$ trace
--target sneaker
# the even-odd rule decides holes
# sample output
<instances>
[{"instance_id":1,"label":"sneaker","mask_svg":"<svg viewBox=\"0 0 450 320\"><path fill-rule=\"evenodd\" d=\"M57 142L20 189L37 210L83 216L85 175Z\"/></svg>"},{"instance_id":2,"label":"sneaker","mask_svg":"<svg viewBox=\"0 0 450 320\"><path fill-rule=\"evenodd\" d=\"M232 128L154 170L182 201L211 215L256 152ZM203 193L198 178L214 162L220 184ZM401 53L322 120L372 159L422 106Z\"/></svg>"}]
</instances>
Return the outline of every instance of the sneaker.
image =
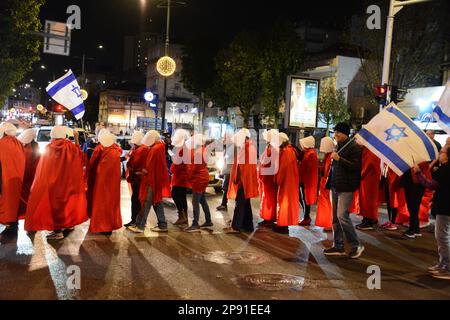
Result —
<instances>
[{"instance_id":1,"label":"sneaker","mask_svg":"<svg viewBox=\"0 0 450 320\"><path fill-rule=\"evenodd\" d=\"M206 222L200 226L200 229L210 229L215 225L211 222Z\"/></svg>"},{"instance_id":2,"label":"sneaker","mask_svg":"<svg viewBox=\"0 0 450 320\"><path fill-rule=\"evenodd\" d=\"M324 255L331 256L342 256L346 255L345 251L346 250L334 247L332 247L330 248L326 249L323 251Z\"/></svg>"},{"instance_id":3,"label":"sneaker","mask_svg":"<svg viewBox=\"0 0 450 320\"><path fill-rule=\"evenodd\" d=\"M353 248L352 249L349 254L349 257L353 259L355 259L359 258L365 249L364 246L360 245L360 246Z\"/></svg>"},{"instance_id":4,"label":"sneaker","mask_svg":"<svg viewBox=\"0 0 450 320\"><path fill-rule=\"evenodd\" d=\"M216 206L216 210L221 211L227 211L227 205L221 205L217 207Z\"/></svg>"},{"instance_id":5,"label":"sneaker","mask_svg":"<svg viewBox=\"0 0 450 320\"><path fill-rule=\"evenodd\" d=\"M126 229L134 233L144 233L144 230L137 227L138 226L133 225L129 227Z\"/></svg>"},{"instance_id":6,"label":"sneaker","mask_svg":"<svg viewBox=\"0 0 450 320\"><path fill-rule=\"evenodd\" d=\"M422 235L419 231L419 233L414 233L415 235L415 237L422 237Z\"/></svg>"},{"instance_id":7,"label":"sneaker","mask_svg":"<svg viewBox=\"0 0 450 320\"><path fill-rule=\"evenodd\" d=\"M59 240L64 239L64 236L62 232L52 232L46 236L47 240Z\"/></svg>"},{"instance_id":8,"label":"sneaker","mask_svg":"<svg viewBox=\"0 0 450 320\"><path fill-rule=\"evenodd\" d=\"M416 234L409 229L407 230L402 234L406 237L410 239L414 239L416 238Z\"/></svg>"},{"instance_id":9,"label":"sneaker","mask_svg":"<svg viewBox=\"0 0 450 320\"><path fill-rule=\"evenodd\" d=\"M168 229L166 228L160 228L159 226L155 226L157 227L151 228L152 233L153 232L156 232L161 233L168 232Z\"/></svg>"},{"instance_id":10,"label":"sneaker","mask_svg":"<svg viewBox=\"0 0 450 320\"><path fill-rule=\"evenodd\" d=\"M360 224L356 225L356 229L364 231L370 230L374 230L373 224L370 222L365 221Z\"/></svg>"},{"instance_id":11,"label":"sneaker","mask_svg":"<svg viewBox=\"0 0 450 320\"><path fill-rule=\"evenodd\" d=\"M311 220L310 218L306 218L302 220L299 224L301 226L310 226L311 224Z\"/></svg>"},{"instance_id":12,"label":"sneaker","mask_svg":"<svg viewBox=\"0 0 450 320\"><path fill-rule=\"evenodd\" d=\"M130 222L124 225L124 227L129 227L135 225L135 222L134 221L130 221Z\"/></svg>"},{"instance_id":13,"label":"sneaker","mask_svg":"<svg viewBox=\"0 0 450 320\"><path fill-rule=\"evenodd\" d=\"M188 224L188 219L186 218L178 218L178 220L172 224L176 225L174 226L184 225Z\"/></svg>"},{"instance_id":14,"label":"sneaker","mask_svg":"<svg viewBox=\"0 0 450 320\"><path fill-rule=\"evenodd\" d=\"M184 231L189 232L187 233L200 232L200 226L198 225L191 225L190 227L185 229Z\"/></svg>"},{"instance_id":15,"label":"sneaker","mask_svg":"<svg viewBox=\"0 0 450 320\"><path fill-rule=\"evenodd\" d=\"M433 278L441 279L446 280L450 280L450 271L446 270L442 270L433 274L432 275Z\"/></svg>"},{"instance_id":16,"label":"sneaker","mask_svg":"<svg viewBox=\"0 0 450 320\"><path fill-rule=\"evenodd\" d=\"M394 231L398 230L398 227L394 224L389 221L387 222L386 223L382 225L382 228L388 231Z\"/></svg>"}]
</instances>

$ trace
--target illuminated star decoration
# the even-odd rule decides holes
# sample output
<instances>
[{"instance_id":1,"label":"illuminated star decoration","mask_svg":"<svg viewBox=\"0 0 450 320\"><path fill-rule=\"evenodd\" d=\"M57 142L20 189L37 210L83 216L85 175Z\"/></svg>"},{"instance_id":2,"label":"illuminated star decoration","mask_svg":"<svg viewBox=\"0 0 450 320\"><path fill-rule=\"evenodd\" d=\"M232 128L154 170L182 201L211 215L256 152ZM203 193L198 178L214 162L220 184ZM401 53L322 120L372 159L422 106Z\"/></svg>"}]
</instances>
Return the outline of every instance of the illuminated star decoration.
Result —
<instances>
[{"instance_id":1,"label":"illuminated star decoration","mask_svg":"<svg viewBox=\"0 0 450 320\"><path fill-rule=\"evenodd\" d=\"M406 133L405 134L406 127L399 127L395 124L393 124L393 126L385 131L385 132L387 135L386 141L394 140L398 142L401 138L406 137L408 137Z\"/></svg>"},{"instance_id":2,"label":"illuminated star decoration","mask_svg":"<svg viewBox=\"0 0 450 320\"><path fill-rule=\"evenodd\" d=\"M76 94L78 98L81 98L82 96L81 91L79 86L72 85L72 91Z\"/></svg>"}]
</instances>

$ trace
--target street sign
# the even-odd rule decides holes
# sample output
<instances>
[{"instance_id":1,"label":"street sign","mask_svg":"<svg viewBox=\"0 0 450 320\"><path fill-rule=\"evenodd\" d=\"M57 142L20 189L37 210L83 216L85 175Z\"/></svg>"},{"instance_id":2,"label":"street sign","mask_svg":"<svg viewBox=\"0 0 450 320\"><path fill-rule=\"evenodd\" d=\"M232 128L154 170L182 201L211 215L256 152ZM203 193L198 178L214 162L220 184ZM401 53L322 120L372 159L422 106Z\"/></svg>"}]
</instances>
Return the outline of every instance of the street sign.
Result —
<instances>
[{"instance_id":1,"label":"street sign","mask_svg":"<svg viewBox=\"0 0 450 320\"><path fill-rule=\"evenodd\" d=\"M45 21L44 30L45 34L44 38L44 42L43 51L45 53L58 55L69 56L70 52L71 35L71 31L68 27L66 23L47 20Z\"/></svg>"}]
</instances>

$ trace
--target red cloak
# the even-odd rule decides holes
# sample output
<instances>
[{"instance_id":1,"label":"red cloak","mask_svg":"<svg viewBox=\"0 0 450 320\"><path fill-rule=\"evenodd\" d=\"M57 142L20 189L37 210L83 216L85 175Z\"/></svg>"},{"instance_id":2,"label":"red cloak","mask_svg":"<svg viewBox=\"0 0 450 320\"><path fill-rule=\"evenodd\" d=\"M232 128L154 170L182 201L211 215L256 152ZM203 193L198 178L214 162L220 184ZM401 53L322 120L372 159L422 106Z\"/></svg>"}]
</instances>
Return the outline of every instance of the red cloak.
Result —
<instances>
[{"instance_id":1,"label":"red cloak","mask_svg":"<svg viewBox=\"0 0 450 320\"><path fill-rule=\"evenodd\" d=\"M366 218L378 221L378 204L379 200L378 198L381 173L381 166L380 159L366 147L362 147L362 161L361 180L359 192L359 201L360 215Z\"/></svg>"},{"instance_id":2,"label":"red cloak","mask_svg":"<svg viewBox=\"0 0 450 320\"><path fill-rule=\"evenodd\" d=\"M90 224L89 232L93 233L108 232L122 228L122 223L120 205L121 166L121 157L122 151L117 145L113 144L112 146L106 148L100 145L96 147L91 158L88 175L90 184L88 191L88 197L89 201L88 206L89 210L88 214L91 219Z\"/></svg>"},{"instance_id":3,"label":"red cloak","mask_svg":"<svg viewBox=\"0 0 450 320\"><path fill-rule=\"evenodd\" d=\"M37 166L40 159L39 147L37 143L34 141L24 147L25 156L26 160L25 165L25 171L23 183L22 187L21 198L19 209L19 218L22 219L25 217L30 191L35 175Z\"/></svg>"},{"instance_id":4,"label":"red cloak","mask_svg":"<svg viewBox=\"0 0 450 320\"><path fill-rule=\"evenodd\" d=\"M25 221L25 231L53 230L59 230L76 226L88 220L85 187L83 175L83 166L82 153L79 147L68 140L63 139L54 140L47 146L44 154L42 155L37 168L34 182L31 189Z\"/></svg>"},{"instance_id":5,"label":"red cloak","mask_svg":"<svg viewBox=\"0 0 450 320\"><path fill-rule=\"evenodd\" d=\"M297 151L290 145L281 148L280 151L279 168L278 172L275 176L275 180L278 187L277 200L277 225L282 227L285 226L298 225L299 215L299 177L297 155Z\"/></svg>"},{"instance_id":6,"label":"red cloak","mask_svg":"<svg viewBox=\"0 0 450 320\"><path fill-rule=\"evenodd\" d=\"M153 204L155 205L163 201L163 197L171 197L171 192L169 176L165 155L165 142L159 141L150 147L148 152L145 169L147 170L147 174L144 175L142 179L139 198L142 204L144 203L148 192L149 187L153 192Z\"/></svg>"},{"instance_id":7,"label":"red cloak","mask_svg":"<svg viewBox=\"0 0 450 320\"><path fill-rule=\"evenodd\" d=\"M0 139L0 153L1 177L0 210L0 223L5 224L18 221L19 210L19 206L24 176L26 159L25 158L24 149L21 143L14 136L5 136Z\"/></svg>"},{"instance_id":8,"label":"red cloak","mask_svg":"<svg viewBox=\"0 0 450 320\"><path fill-rule=\"evenodd\" d=\"M261 157L259 176L260 204L260 214L261 218L267 221L275 221L277 216L277 196L278 188L275 182L275 175L262 175L263 168L270 168L273 166L274 162L278 161L276 153L276 149L268 145Z\"/></svg>"},{"instance_id":9,"label":"red cloak","mask_svg":"<svg viewBox=\"0 0 450 320\"><path fill-rule=\"evenodd\" d=\"M204 157L207 153L206 147L202 146L203 147L198 147L194 150L191 151L191 162L190 179L192 187L192 193L204 193L209 183L209 172L207 166L207 161Z\"/></svg>"},{"instance_id":10,"label":"red cloak","mask_svg":"<svg viewBox=\"0 0 450 320\"><path fill-rule=\"evenodd\" d=\"M247 140L244 147L240 149L237 156L234 161L230 175L230 181L227 195L229 199L236 199L239 186L241 184L243 185L245 197L247 199L259 197L257 171L257 166L256 162L257 156L256 149L252 141Z\"/></svg>"},{"instance_id":11,"label":"red cloak","mask_svg":"<svg viewBox=\"0 0 450 320\"><path fill-rule=\"evenodd\" d=\"M172 174L171 181L171 187L179 187L192 188L190 177L191 173L191 165L183 161L184 154L190 151L185 147L182 148L175 148L174 151L177 152L177 158L181 163L177 164L173 162L172 163L170 170ZM209 180L209 173L208 178Z\"/></svg>"},{"instance_id":12,"label":"red cloak","mask_svg":"<svg viewBox=\"0 0 450 320\"><path fill-rule=\"evenodd\" d=\"M135 173L141 172L145 167L148 154L150 149L144 145L136 146L131 150L129 154L129 158L127 162L127 173L126 171L127 182L132 183L140 183L142 179L141 178L142 175L138 175Z\"/></svg>"},{"instance_id":13,"label":"red cloak","mask_svg":"<svg viewBox=\"0 0 450 320\"><path fill-rule=\"evenodd\" d=\"M317 200L318 180L318 159L317 154L314 148L309 148L304 150L303 155L303 160L300 162L299 169L300 184L303 184L305 188L305 199L307 205L311 205L315 204Z\"/></svg>"},{"instance_id":14,"label":"red cloak","mask_svg":"<svg viewBox=\"0 0 450 320\"><path fill-rule=\"evenodd\" d=\"M330 190L326 188L326 185L331 165L331 153L327 153L324 158L320 171L321 171L321 176L319 188L318 202L316 214L316 218L315 225L320 227L327 228L332 228L332 212L331 197Z\"/></svg>"}]
</instances>

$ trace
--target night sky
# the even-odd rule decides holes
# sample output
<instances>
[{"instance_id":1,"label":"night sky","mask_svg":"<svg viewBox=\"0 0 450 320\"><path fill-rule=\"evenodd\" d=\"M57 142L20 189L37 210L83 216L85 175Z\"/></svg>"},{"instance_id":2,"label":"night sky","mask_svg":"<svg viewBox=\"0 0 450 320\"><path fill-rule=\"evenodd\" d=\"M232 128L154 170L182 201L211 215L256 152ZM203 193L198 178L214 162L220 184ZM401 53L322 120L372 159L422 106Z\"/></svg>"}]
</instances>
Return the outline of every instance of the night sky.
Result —
<instances>
[{"instance_id":1,"label":"night sky","mask_svg":"<svg viewBox=\"0 0 450 320\"><path fill-rule=\"evenodd\" d=\"M87 72L98 71L120 71L122 64L123 42L123 36L137 34L140 30L161 33L165 33L166 10L156 7L157 0L93 0L87 1L65 0L47 0L41 11L40 20L67 21L66 8L70 5L75 4L80 6L82 13L82 30L73 30L72 39L71 57L65 57L42 54L42 60L35 66L36 71L41 64L48 66L45 77L61 76L65 68L72 68L75 73L81 73L81 56L84 51L90 59L86 62ZM365 13L358 0L322 1L279 0L275 1L235 0L183 0L188 3L186 7L172 8L171 41L183 43L198 36L216 41L225 43L243 29L256 29L277 19L288 18L297 21L308 19L316 23L342 27L354 13ZM99 44L104 45L104 50L97 50ZM141 3L146 2L144 10ZM35 77L41 78L42 74Z\"/></svg>"}]
</instances>

